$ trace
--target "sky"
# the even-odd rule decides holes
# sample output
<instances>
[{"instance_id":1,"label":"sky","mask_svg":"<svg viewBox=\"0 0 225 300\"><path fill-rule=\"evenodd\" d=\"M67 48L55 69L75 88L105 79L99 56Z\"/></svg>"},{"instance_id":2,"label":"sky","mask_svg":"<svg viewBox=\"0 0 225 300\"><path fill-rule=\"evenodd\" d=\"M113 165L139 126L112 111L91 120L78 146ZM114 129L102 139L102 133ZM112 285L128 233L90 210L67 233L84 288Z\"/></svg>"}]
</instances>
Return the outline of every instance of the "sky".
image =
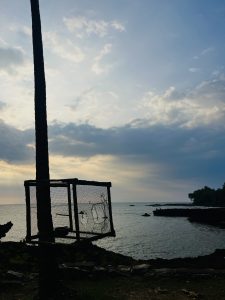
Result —
<instances>
[{"instance_id":1,"label":"sky","mask_svg":"<svg viewBox=\"0 0 225 300\"><path fill-rule=\"evenodd\" d=\"M205 185L215 188L221 187L225 180L225 2L221 0L88 0L40 0L46 76L49 135L50 172L51 179L64 178L74 178L112 182L112 201L118 202L129 201L170 201L177 202L188 201L188 193ZM34 88L30 5L28 0L1 0L0 19L0 195L0 203L24 203L24 180L35 178L34 99Z\"/></svg>"}]
</instances>

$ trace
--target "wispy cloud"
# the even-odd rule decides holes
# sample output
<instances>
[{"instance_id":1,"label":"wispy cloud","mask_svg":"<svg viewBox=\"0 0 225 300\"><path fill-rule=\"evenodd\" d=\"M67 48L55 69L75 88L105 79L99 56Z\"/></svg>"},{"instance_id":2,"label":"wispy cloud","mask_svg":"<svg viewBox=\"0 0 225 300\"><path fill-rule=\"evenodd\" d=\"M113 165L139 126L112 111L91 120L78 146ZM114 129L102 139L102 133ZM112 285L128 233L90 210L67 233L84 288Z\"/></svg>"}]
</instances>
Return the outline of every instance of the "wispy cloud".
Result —
<instances>
[{"instance_id":1,"label":"wispy cloud","mask_svg":"<svg viewBox=\"0 0 225 300\"><path fill-rule=\"evenodd\" d=\"M225 80L221 78L215 80L203 82L190 91L186 91L185 93L180 93L173 87L171 87L161 94L150 91L145 94L140 104L139 108L141 111L141 115L148 119L149 124L176 124L182 127L190 127L190 128L212 124L222 124L225 117L225 101L224 103L225 92L224 88Z\"/></svg>"},{"instance_id":2,"label":"wispy cloud","mask_svg":"<svg viewBox=\"0 0 225 300\"><path fill-rule=\"evenodd\" d=\"M213 47L209 47L207 48L206 48L202 51L200 55L205 55L214 51L215 51L215 48Z\"/></svg>"},{"instance_id":3,"label":"wispy cloud","mask_svg":"<svg viewBox=\"0 0 225 300\"><path fill-rule=\"evenodd\" d=\"M113 21L110 23L111 27L115 29L120 32L122 32L126 31L126 29L124 25L118 21L114 20L116 21Z\"/></svg>"},{"instance_id":4,"label":"wispy cloud","mask_svg":"<svg viewBox=\"0 0 225 300\"><path fill-rule=\"evenodd\" d=\"M198 72L200 69L195 67L191 67L190 69L189 67L189 72L194 73Z\"/></svg>"},{"instance_id":5,"label":"wispy cloud","mask_svg":"<svg viewBox=\"0 0 225 300\"><path fill-rule=\"evenodd\" d=\"M12 24L9 26L9 30L13 32L27 36L30 38L32 37L32 28L30 27L19 24Z\"/></svg>"},{"instance_id":6,"label":"wispy cloud","mask_svg":"<svg viewBox=\"0 0 225 300\"><path fill-rule=\"evenodd\" d=\"M65 59L69 60L76 63L79 63L83 61L85 57L85 53L77 46L70 40L65 38L61 36L60 37L54 32L45 32L44 34L44 38L45 44L48 49L62 58Z\"/></svg>"},{"instance_id":7,"label":"wispy cloud","mask_svg":"<svg viewBox=\"0 0 225 300\"><path fill-rule=\"evenodd\" d=\"M210 47L203 49L200 53L200 54L194 56L193 58L196 60L200 59L200 57L202 57L216 50L215 49L214 47Z\"/></svg>"},{"instance_id":8,"label":"wispy cloud","mask_svg":"<svg viewBox=\"0 0 225 300\"><path fill-rule=\"evenodd\" d=\"M64 23L69 31L75 33L77 37L81 38L85 36L86 35L90 36L91 34L101 37L107 36L110 30L114 30L120 32L126 31L125 30L125 26L117 20L111 21L92 19L88 19L87 17L83 16L79 16L77 17L69 18L65 18L63 19Z\"/></svg>"},{"instance_id":9,"label":"wispy cloud","mask_svg":"<svg viewBox=\"0 0 225 300\"><path fill-rule=\"evenodd\" d=\"M103 90L96 88L92 87L83 91L82 93L75 98L73 102L69 107L74 117L79 118L81 121L83 123L87 121L92 124L95 124L99 126L105 127L105 126L109 127L114 125L114 124L120 116L121 112L119 104L119 96L115 92L111 91Z\"/></svg>"},{"instance_id":10,"label":"wispy cloud","mask_svg":"<svg viewBox=\"0 0 225 300\"><path fill-rule=\"evenodd\" d=\"M92 66L92 70L95 74L99 75L104 73L104 74L108 72L111 67L111 65L109 64L103 64L102 60L109 54L111 53L112 49L112 44L105 44L101 50L100 51L98 55L94 58L94 62Z\"/></svg>"}]
</instances>

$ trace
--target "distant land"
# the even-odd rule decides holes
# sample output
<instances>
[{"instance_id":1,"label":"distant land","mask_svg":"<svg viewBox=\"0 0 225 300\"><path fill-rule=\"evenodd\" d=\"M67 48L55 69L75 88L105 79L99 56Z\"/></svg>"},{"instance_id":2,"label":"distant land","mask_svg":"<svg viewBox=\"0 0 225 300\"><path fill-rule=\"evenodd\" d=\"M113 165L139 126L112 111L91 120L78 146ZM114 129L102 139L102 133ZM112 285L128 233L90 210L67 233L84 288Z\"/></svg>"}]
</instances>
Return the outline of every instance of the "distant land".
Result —
<instances>
[{"instance_id":1,"label":"distant land","mask_svg":"<svg viewBox=\"0 0 225 300\"><path fill-rule=\"evenodd\" d=\"M187 217L190 222L195 222L204 224L211 225L222 228L225 228L225 182L221 188L215 189L205 186L204 188L197 190L193 192L188 195L191 201L191 204L173 203L175 204L169 203L165 205L158 204L148 205L149 206L189 206L192 208L181 208L161 209L157 209L153 212L154 216L175 217ZM197 206L202 206L205 208L194 208Z\"/></svg>"}]
</instances>

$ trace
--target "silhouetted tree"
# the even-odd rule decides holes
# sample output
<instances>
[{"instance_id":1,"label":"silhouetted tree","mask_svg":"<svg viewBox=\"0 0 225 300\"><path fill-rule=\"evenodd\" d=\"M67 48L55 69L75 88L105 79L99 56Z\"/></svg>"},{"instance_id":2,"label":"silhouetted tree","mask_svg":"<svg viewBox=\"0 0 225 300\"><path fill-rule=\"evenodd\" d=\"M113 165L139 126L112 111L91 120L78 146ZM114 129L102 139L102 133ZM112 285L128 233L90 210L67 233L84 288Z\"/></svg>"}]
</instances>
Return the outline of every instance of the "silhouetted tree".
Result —
<instances>
[{"instance_id":1,"label":"silhouetted tree","mask_svg":"<svg viewBox=\"0 0 225 300\"><path fill-rule=\"evenodd\" d=\"M49 244L54 241L54 236L51 212L50 185L49 187L49 167L48 144L47 122L46 101L46 90L43 51L40 14L39 9L39 0L30 0L31 7L32 21L33 45L34 68L35 88L35 126L36 148L36 178L37 186L36 190L37 206L37 213L40 248L40 265L39 288L40 299L47 299L55 293L57 285L57 266L54 253L54 249Z\"/></svg>"},{"instance_id":2,"label":"silhouetted tree","mask_svg":"<svg viewBox=\"0 0 225 300\"><path fill-rule=\"evenodd\" d=\"M225 184L224 182L222 189L220 188L216 189L216 190L206 186L204 188L197 190L193 192L188 195L194 205L213 206L225 206Z\"/></svg>"}]
</instances>

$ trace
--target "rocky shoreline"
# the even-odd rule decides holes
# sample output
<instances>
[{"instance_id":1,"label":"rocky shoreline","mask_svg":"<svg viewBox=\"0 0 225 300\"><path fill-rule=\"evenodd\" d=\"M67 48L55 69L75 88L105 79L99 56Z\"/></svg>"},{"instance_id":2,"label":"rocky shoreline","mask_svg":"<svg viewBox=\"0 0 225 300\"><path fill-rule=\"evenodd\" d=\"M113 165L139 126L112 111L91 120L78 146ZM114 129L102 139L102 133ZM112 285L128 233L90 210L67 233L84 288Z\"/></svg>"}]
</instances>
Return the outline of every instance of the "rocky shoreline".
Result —
<instances>
[{"instance_id":1,"label":"rocky shoreline","mask_svg":"<svg viewBox=\"0 0 225 300\"><path fill-rule=\"evenodd\" d=\"M177 284L177 280L185 280L185 278L194 279L198 278L202 280L206 278L212 280L216 277L221 278L225 278L225 250L216 250L213 254L190 258L162 259L136 260L130 257L115 253L96 246L90 243L84 243L78 246L64 245L56 245L56 252L60 270L60 275L65 285L69 282L73 285L78 281L86 281L91 284L97 280L111 282L121 282L121 289L124 289L124 281L135 282L141 280L156 282L162 286L161 282L172 280ZM7 242L0 242L0 286L3 293L8 291L8 287L15 291L28 289L32 286L37 290L38 266L37 260L38 252L38 247L34 246L30 246L23 243ZM159 288L156 293L161 293ZM22 299L33 299L31 298L19 298ZM0 299L11 299L10 297ZM161 299L160 297L155 299Z\"/></svg>"},{"instance_id":2,"label":"rocky shoreline","mask_svg":"<svg viewBox=\"0 0 225 300\"><path fill-rule=\"evenodd\" d=\"M93 268L97 266L105 268L110 266L115 268L122 265L134 271L141 268L137 266L142 265L144 270L144 264L156 269L165 268L199 268L197 269L211 268L219 270L224 269L225 271L225 249L217 249L214 253L207 255L195 257L189 257L169 259L164 259L160 258L145 260L136 260L131 257L103 249L89 242L85 242L78 245L55 245L56 253L59 265L68 266ZM10 269L21 272L30 272L37 271L38 246L27 245L22 242L0 242L0 272Z\"/></svg>"}]
</instances>

